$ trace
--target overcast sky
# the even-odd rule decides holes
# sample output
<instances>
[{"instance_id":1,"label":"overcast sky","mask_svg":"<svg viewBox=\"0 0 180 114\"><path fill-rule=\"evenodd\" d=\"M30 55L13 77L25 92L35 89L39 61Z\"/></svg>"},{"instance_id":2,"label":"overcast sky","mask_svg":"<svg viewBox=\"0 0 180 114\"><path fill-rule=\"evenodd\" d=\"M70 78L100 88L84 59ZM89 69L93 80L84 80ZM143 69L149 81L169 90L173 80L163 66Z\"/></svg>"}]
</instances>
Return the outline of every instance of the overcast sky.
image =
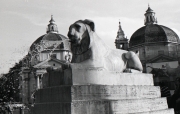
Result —
<instances>
[{"instance_id":1,"label":"overcast sky","mask_svg":"<svg viewBox=\"0 0 180 114\"><path fill-rule=\"evenodd\" d=\"M148 7L148 2L151 8L156 12L156 16L158 21L158 24L166 26L172 29L180 36L180 0L0 0L0 62L0 73L7 73L10 67L11 67L26 55L30 46L37 38L46 33L46 28L49 23L50 17L52 14L58 27L59 33L66 36L68 31L69 26L77 20L82 19L89 19L94 20L97 34L111 47L115 48L114 42L117 34L118 26L119 19L120 19L122 27L128 40L134 32L140 27L144 26L144 14Z\"/></svg>"}]
</instances>

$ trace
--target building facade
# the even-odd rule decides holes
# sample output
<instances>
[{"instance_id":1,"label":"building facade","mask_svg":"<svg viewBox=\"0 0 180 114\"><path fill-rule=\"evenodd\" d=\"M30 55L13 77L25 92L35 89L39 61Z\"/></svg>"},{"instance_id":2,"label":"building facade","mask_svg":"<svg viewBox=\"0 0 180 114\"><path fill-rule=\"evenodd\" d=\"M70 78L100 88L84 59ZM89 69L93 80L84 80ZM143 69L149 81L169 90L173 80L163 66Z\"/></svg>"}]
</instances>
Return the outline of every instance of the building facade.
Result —
<instances>
[{"instance_id":1,"label":"building facade","mask_svg":"<svg viewBox=\"0 0 180 114\"><path fill-rule=\"evenodd\" d=\"M48 25L47 26L46 34L43 35L33 42L26 57L23 58L22 63L22 70L20 73L21 77L20 86L21 87L20 91L21 95L20 94L21 102L25 104L29 104L33 103L34 99L34 93L39 89L43 87L42 84L42 80L44 75L46 75L47 71L45 70L49 67L51 67L55 69L60 68L62 68L62 65L67 62L70 62L71 60L72 55L70 51L69 50L70 45L69 43L69 39L66 37L60 34L59 33L58 28L54 20L52 15Z\"/></svg>"},{"instance_id":2,"label":"building facade","mask_svg":"<svg viewBox=\"0 0 180 114\"><path fill-rule=\"evenodd\" d=\"M169 82L169 81L173 82L177 76L178 75L168 72L170 70L174 70L174 72L177 72L173 69L177 69L179 65L178 60L179 62L180 55L179 50L180 52L179 42L179 38L177 34L171 29L163 25L159 25L157 22L157 18L155 16L155 12L148 5L148 10L147 8L145 15L144 13L145 18L144 22L144 26L135 31L132 35L129 41L128 46L129 44L128 49L125 49L126 50L133 51L139 54L139 57L142 63L143 67L144 73L152 73L152 70L156 70L160 69L161 70L165 70L165 73L170 73L167 75L171 77L168 77L164 76L154 77L155 81L155 84L160 82L162 81ZM120 26L118 32L117 36L121 36L122 37L117 37L115 41L117 50L118 49L124 49L118 47L119 45L117 42L121 42L122 44L121 45L126 45L127 43L124 37L123 38L124 33L121 28ZM121 40L124 39L123 41ZM124 46L119 46L122 47Z\"/></svg>"}]
</instances>

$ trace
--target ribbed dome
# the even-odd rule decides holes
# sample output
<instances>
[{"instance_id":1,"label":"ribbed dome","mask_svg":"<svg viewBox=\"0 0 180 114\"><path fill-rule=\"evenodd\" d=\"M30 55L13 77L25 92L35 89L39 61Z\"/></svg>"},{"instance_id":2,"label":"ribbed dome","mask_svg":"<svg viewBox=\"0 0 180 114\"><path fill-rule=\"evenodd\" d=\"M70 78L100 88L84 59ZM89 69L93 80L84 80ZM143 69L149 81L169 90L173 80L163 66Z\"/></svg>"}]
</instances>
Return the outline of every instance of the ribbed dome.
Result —
<instances>
[{"instance_id":1,"label":"ribbed dome","mask_svg":"<svg viewBox=\"0 0 180 114\"><path fill-rule=\"evenodd\" d=\"M129 44L130 47L145 43L150 43L167 42L178 43L179 39L178 35L172 30L169 28L161 25L153 24L149 24L151 25L147 25L143 27L142 27L135 32L133 34L130 39Z\"/></svg>"},{"instance_id":2,"label":"ribbed dome","mask_svg":"<svg viewBox=\"0 0 180 114\"><path fill-rule=\"evenodd\" d=\"M53 20L53 15L51 15L51 18L47 27L47 34L41 36L36 40L34 41L30 47L30 51L36 51L41 52L45 50L51 50L55 49L60 50L70 50L69 47L69 39L66 37L58 33L58 29L56 24L55 23L54 18Z\"/></svg>"},{"instance_id":3,"label":"ribbed dome","mask_svg":"<svg viewBox=\"0 0 180 114\"><path fill-rule=\"evenodd\" d=\"M44 41L45 42L57 41L60 41L64 43L64 48L65 50L69 50L69 44L68 46L69 42L69 39L66 37L60 34L54 33L50 33L43 35L38 38L38 39L34 41L30 47L30 50L33 50L37 44L40 45L42 44L40 43Z\"/></svg>"},{"instance_id":4,"label":"ribbed dome","mask_svg":"<svg viewBox=\"0 0 180 114\"><path fill-rule=\"evenodd\" d=\"M45 35L44 36L42 39L43 40L54 41L58 41L64 39L68 39L64 36L59 34L53 33L49 33Z\"/></svg>"}]
</instances>

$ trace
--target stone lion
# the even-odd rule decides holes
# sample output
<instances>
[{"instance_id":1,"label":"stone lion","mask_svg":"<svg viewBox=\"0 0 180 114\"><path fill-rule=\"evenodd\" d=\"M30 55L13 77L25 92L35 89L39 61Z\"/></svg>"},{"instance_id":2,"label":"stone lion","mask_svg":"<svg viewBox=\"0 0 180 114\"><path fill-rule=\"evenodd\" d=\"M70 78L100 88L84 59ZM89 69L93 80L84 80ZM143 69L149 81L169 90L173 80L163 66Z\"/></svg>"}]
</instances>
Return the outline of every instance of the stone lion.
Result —
<instances>
[{"instance_id":1,"label":"stone lion","mask_svg":"<svg viewBox=\"0 0 180 114\"><path fill-rule=\"evenodd\" d=\"M71 63L73 64L74 63L79 65L86 69L91 67L102 68L105 70L110 71L114 71L123 72L128 68L134 69L137 71L141 71L144 69L143 68L138 56L133 52L132 51L128 51L117 49L112 49L107 46L97 35L95 31L95 25L93 21L89 20L85 19L87 20L81 20L77 21L69 27L69 29L68 36L71 43L71 50L73 55Z\"/></svg>"}]
</instances>

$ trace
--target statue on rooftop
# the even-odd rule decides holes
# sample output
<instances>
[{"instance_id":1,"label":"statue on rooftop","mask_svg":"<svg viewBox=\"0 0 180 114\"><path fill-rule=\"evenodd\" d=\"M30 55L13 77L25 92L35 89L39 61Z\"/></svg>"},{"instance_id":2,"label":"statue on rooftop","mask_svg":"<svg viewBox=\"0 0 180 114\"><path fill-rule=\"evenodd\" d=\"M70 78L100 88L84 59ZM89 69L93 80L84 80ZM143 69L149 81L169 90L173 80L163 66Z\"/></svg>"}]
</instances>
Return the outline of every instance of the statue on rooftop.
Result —
<instances>
[{"instance_id":1,"label":"statue on rooftop","mask_svg":"<svg viewBox=\"0 0 180 114\"><path fill-rule=\"evenodd\" d=\"M114 71L123 72L127 69L133 69L136 71L140 71L140 73L143 69L143 68L138 56L133 52L132 51L128 51L116 49L112 49L107 46L97 35L95 31L95 25L93 21L89 20L85 19L87 20L81 20L77 21L69 27L68 37L69 37L71 43L72 59L71 63L78 64L79 64L84 67L82 68L94 67L100 67L108 71Z\"/></svg>"}]
</instances>

